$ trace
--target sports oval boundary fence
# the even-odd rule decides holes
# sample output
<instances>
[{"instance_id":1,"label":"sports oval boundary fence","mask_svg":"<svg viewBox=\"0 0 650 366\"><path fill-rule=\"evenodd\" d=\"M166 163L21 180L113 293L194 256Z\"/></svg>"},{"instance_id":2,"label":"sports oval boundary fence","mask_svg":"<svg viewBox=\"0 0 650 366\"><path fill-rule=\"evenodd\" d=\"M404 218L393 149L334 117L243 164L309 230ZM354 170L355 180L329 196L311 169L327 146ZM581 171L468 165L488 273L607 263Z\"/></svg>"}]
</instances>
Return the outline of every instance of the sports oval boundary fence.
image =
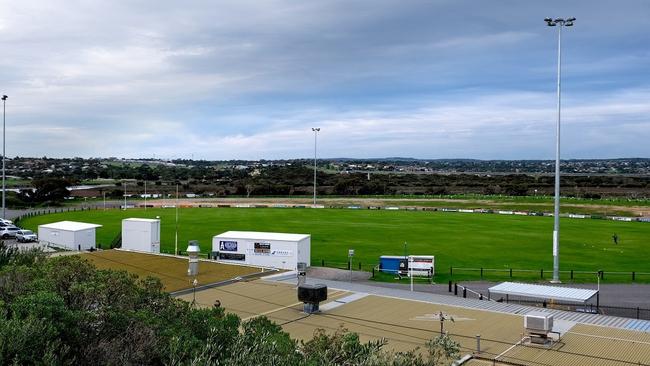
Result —
<instances>
[{"instance_id":1,"label":"sports oval boundary fence","mask_svg":"<svg viewBox=\"0 0 650 366\"><path fill-rule=\"evenodd\" d=\"M552 270L548 270L543 268L537 269L524 269L506 268L502 269L486 268L475 268L453 267L449 267L449 274L450 278L459 277L463 275L471 274L475 278L482 279L492 279L496 278L500 279L507 278L513 279L523 277L528 280L532 277L540 279L546 279L552 277ZM607 278L613 277L618 280L630 280L634 282L638 280L650 281L650 272L628 271L607 271L602 269L589 271L588 270L559 270L560 277L572 280L588 279L592 281L596 278L604 281Z\"/></svg>"}]
</instances>

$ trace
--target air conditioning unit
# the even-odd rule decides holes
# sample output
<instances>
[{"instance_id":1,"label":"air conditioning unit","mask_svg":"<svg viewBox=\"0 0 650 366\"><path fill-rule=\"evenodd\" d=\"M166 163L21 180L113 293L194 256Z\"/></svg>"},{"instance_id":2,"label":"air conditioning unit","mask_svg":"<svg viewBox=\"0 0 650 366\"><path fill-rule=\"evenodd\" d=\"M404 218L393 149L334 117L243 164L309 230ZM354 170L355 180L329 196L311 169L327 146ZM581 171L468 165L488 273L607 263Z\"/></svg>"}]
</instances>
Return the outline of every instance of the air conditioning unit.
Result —
<instances>
[{"instance_id":1,"label":"air conditioning unit","mask_svg":"<svg viewBox=\"0 0 650 366\"><path fill-rule=\"evenodd\" d=\"M532 312L524 315L524 327L529 333L546 334L552 331L553 325L553 316L551 313L541 312Z\"/></svg>"},{"instance_id":2,"label":"air conditioning unit","mask_svg":"<svg viewBox=\"0 0 650 366\"><path fill-rule=\"evenodd\" d=\"M327 286L323 284L303 284L298 287L298 300L304 302L304 313L314 313L319 311L319 303L323 301L327 300Z\"/></svg>"}]
</instances>

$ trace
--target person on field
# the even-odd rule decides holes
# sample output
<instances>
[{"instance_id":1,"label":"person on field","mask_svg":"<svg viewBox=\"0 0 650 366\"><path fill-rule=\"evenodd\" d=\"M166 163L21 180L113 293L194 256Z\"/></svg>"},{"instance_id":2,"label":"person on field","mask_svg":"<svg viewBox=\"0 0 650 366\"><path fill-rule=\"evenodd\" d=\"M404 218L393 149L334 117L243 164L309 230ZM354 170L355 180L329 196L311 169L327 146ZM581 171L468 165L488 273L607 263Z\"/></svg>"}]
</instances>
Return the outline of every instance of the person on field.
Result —
<instances>
[{"instance_id":1,"label":"person on field","mask_svg":"<svg viewBox=\"0 0 650 366\"><path fill-rule=\"evenodd\" d=\"M614 235L612 237L614 244L616 245L618 244L619 238L617 234L615 232Z\"/></svg>"}]
</instances>

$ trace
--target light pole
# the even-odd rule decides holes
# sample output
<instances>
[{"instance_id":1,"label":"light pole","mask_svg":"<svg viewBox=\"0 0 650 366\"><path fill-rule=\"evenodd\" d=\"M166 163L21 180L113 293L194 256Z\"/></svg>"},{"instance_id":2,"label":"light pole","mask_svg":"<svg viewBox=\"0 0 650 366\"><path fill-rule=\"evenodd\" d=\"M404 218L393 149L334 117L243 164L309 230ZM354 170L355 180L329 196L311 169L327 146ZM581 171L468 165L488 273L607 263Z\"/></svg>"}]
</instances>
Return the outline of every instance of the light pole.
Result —
<instances>
[{"instance_id":1,"label":"light pole","mask_svg":"<svg viewBox=\"0 0 650 366\"><path fill-rule=\"evenodd\" d=\"M5 171L5 158L6 152L5 154L6 140L5 128L6 114L6 101L8 97L7 95L3 95L1 99L3 102L3 141L2 164L2 218L6 218L6 207L5 203L6 191L5 182L6 178Z\"/></svg>"},{"instance_id":2,"label":"light pole","mask_svg":"<svg viewBox=\"0 0 650 366\"><path fill-rule=\"evenodd\" d=\"M316 172L317 166L317 137L318 133L320 130L320 128L311 128L314 133L314 178L313 185L314 183L313 196L313 203L315 206L316 202L316 195L317 195L316 191L317 185L316 178L317 170Z\"/></svg>"},{"instance_id":3,"label":"light pole","mask_svg":"<svg viewBox=\"0 0 650 366\"><path fill-rule=\"evenodd\" d=\"M556 137L556 158L555 165L554 220L553 243L553 276L552 283L560 283L559 272L559 217L560 213L559 209L560 201L560 133L561 111L561 38L562 28L572 26L576 18L571 17L566 19L560 18L553 19L549 18L544 19L549 27L558 26L558 42L557 65L557 114Z\"/></svg>"}]
</instances>

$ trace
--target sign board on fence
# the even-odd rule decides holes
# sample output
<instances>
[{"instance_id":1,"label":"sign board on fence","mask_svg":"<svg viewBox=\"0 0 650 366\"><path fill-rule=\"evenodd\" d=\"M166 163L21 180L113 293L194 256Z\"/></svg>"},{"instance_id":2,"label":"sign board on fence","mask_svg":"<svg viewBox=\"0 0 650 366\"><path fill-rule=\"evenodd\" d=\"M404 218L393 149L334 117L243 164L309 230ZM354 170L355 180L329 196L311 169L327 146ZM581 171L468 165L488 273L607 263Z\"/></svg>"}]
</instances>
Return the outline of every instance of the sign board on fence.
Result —
<instances>
[{"instance_id":1,"label":"sign board on fence","mask_svg":"<svg viewBox=\"0 0 650 366\"><path fill-rule=\"evenodd\" d=\"M409 269L408 267L407 275L411 274L415 277L433 277L434 273L434 267L435 261L434 256L426 255L410 255L408 261Z\"/></svg>"}]
</instances>

